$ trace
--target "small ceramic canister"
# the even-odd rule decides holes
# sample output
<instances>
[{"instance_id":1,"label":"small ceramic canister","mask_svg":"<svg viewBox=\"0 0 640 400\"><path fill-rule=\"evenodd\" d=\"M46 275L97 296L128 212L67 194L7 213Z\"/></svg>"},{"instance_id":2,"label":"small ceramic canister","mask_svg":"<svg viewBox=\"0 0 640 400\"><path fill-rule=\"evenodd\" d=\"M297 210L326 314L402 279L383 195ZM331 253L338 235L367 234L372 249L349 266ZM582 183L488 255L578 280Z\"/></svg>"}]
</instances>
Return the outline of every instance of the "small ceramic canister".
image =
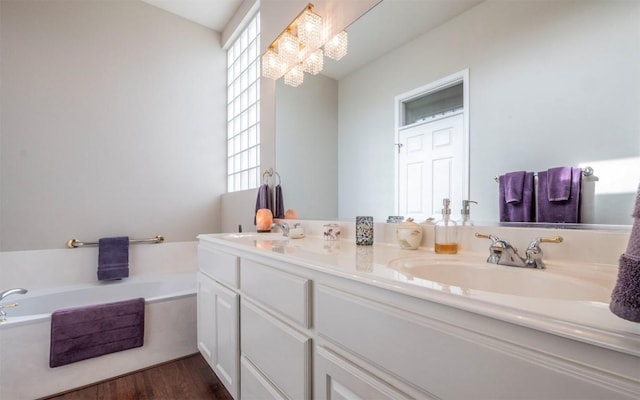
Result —
<instances>
[{"instance_id":1,"label":"small ceramic canister","mask_svg":"<svg viewBox=\"0 0 640 400\"><path fill-rule=\"evenodd\" d=\"M356 245L373 245L374 228L372 216L356 216Z\"/></svg>"},{"instance_id":2,"label":"small ceramic canister","mask_svg":"<svg viewBox=\"0 0 640 400\"><path fill-rule=\"evenodd\" d=\"M330 241L335 241L339 240L341 232L340 226L337 224L331 223L333 224L327 224L323 225L324 237L325 240Z\"/></svg>"},{"instance_id":3,"label":"small ceramic canister","mask_svg":"<svg viewBox=\"0 0 640 400\"><path fill-rule=\"evenodd\" d=\"M414 222L412 218L407 218L406 222L399 225L396 230L396 234L398 242L401 248L406 249L418 249L421 243L423 234L422 229L420 225Z\"/></svg>"}]
</instances>

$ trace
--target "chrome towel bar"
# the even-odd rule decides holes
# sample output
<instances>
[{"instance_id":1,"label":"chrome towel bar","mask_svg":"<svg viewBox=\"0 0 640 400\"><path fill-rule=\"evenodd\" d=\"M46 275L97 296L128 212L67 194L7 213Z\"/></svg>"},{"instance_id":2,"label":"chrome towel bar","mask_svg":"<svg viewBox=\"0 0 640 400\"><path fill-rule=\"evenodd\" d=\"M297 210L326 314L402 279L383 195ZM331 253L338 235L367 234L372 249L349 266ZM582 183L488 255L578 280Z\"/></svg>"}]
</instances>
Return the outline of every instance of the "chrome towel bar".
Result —
<instances>
[{"instance_id":1,"label":"chrome towel bar","mask_svg":"<svg viewBox=\"0 0 640 400\"><path fill-rule=\"evenodd\" d=\"M156 244L164 242L164 237L161 235L157 235L153 238L141 239L130 239L129 242L131 244ZM92 246L97 246L100 242L82 242L77 239L70 239L67 243L67 248L74 248Z\"/></svg>"},{"instance_id":2,"label":"chrome towel bar","mask_svg":"<svg viewBox=\"0 0 640 400\"><path fill-rule=\"evenodd\" d=\"M588 166L582 169L582 174L584 177L588 177L593 176L594 172L593 168ZM499 176L495 176L494 179L495 182L499 182ZM537 173L533 173L535 174L533 175L537 177Z\"/></svg>"}]
</instances>

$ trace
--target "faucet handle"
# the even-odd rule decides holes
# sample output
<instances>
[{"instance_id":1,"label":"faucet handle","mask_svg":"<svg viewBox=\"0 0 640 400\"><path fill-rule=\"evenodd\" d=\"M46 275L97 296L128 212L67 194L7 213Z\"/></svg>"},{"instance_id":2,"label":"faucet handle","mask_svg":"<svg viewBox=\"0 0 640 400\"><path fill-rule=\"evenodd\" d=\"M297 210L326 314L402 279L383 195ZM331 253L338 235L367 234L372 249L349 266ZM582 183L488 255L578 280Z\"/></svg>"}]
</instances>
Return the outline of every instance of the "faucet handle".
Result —
<instances>
[{"instance_id":1,"label":"faucet handle","mask_svg":"<svg viewBox=\"0 0 640 400\"><path fill-rule=\"evenodd\" d=\"M480 238L489 239L492 241L492 245L495 245L498 241L502 240L497 237L491 234L488 234L476 232L475 235L475 237Z\"/></svg>"},{"instance_id":2,"label":"faucet handle","mask_svg":"<svg viewBox=\"0 0 640 400\"><path fill-rule=\"evenodd\" d=\"M563 237L561 236L556 236L552 237L549 237L545 238L539 237L535 238L529 245L529 249L535 248L540 246L539 245L542 243L559 243L563 242Z\"/></svg>"},{"instance_id":3,"label":"faucet handle","mask_svg":"<svg viewBox=\"0 0 640 400\"><path fill-rule=\"evenodd\" d=\"M560 236L553 237L545 238L538 237L533 240L529 245L526 251L526 260L527 264L539 269L544 269L546 268L545 264L542 259L543 255L543 252L539 245L542 243L561 243L564 239Z\"/></svg>"},{"instance_id":4,"label":"faucet handle","mask_svg":"<svg viewBox=\"0 0 640 400\"><path fill-rule=\"evenodd\" d=\"M494 235L490 234L479 233L475 233L475 237L489 239L492 241L490 248L492 250L498 250L507 248L511 248L515 251L517 252L517 249L512 246L509 242Z\"/></svg>"}]
</instances>

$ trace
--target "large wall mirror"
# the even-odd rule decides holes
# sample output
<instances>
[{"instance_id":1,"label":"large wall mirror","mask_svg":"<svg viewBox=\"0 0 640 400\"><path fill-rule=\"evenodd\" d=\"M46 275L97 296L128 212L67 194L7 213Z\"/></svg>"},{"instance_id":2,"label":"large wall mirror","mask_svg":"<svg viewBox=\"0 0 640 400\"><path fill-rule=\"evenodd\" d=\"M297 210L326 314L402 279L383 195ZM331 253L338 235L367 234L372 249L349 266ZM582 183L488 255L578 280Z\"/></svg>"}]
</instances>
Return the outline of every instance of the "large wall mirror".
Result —
<instances>
[{"instance_id":1,"label":"large wall mirror","mask_svg":"<svg viewBox=\"0 0 640 400\"><path fill-rule=\"evenodd\" d=\"M497 175L516 170L540 171L559 166L592 166L597 177L594 224L629 225L640 174L640 3L636 1L599 0L569 1L446 0L411 1L383 0L349 27L349 53L342 61L325 63L326 74L305 77L305 83L295 88L276 83L276 167L282 178L286 207L298 210L300 218L352 220L358 215L372 215L379 221L396 212L396 164L394 137L394 97L468 67L469 73L469 198L478 202L472 209L472 219L478 223L498 221ZM462 205L452 204L455 213Z\"/></svg>"}]
</instances>

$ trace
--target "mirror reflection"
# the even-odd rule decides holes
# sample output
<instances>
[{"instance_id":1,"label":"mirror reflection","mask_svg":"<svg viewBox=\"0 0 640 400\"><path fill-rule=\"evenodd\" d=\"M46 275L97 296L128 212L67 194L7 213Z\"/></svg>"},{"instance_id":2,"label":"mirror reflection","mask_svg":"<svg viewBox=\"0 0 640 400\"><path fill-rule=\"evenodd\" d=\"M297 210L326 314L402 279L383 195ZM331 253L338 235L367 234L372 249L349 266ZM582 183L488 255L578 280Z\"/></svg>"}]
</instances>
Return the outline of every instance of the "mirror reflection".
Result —
<instances>
[{"instance_id":1,"label":"mirror reflection","mask_svg":"<svg viewBox=\"0 0 640 400\"><path fill-rule=\"evenodd\" d=\"M372 215L378 221L398 212L396 97L461 70L469 69L469 199L478 202L471 207L471 219L477 223L499 221L498 186L494 178L507 172L522 170L536 172L559 166L592 167L596 177L593 224L630 225L631 213L640 174L640 79L637 73L640 69L640 3L635 1L459 1L404 1L384 0L349 27L349 54L339 62L326 63L323 75L305 76L305 82L296 89L276 83L276 167L283 179L286 207L297 209L301 218L354 220L356 215ZM395 36L402 42L385 47L387 38L380 35ZM459 214L462 204L452 204L453 212Z\"/></svg>"}]
</instances>

